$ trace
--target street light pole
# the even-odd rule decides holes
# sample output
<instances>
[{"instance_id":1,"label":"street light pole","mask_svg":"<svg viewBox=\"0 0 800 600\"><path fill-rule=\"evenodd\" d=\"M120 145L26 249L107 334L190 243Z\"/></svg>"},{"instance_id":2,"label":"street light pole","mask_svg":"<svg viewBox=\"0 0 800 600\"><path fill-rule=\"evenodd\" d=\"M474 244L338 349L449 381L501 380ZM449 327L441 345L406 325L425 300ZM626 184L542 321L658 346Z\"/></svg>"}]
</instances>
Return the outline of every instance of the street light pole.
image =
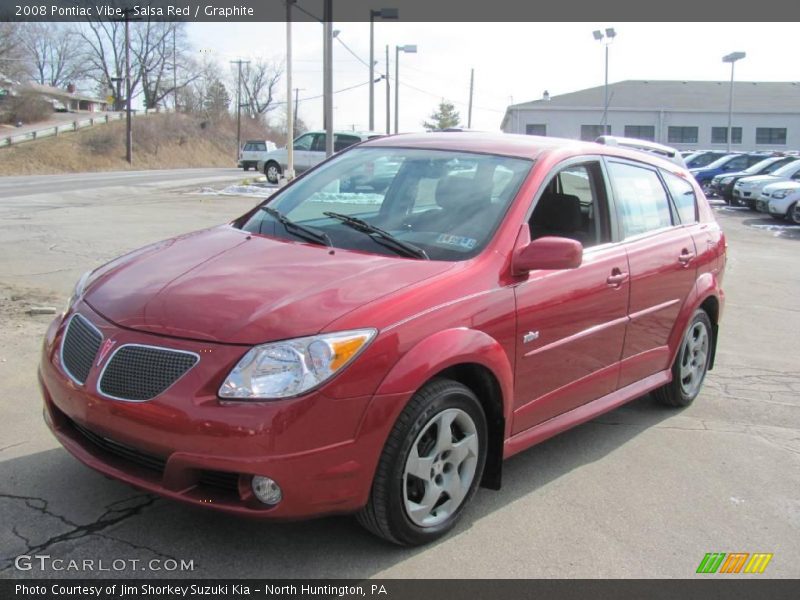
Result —
<instances>
[{"instance_id":1,"label":"street light pole","mask_svg":"<svg viewBox=\"0 0 800 600\"><path fill-rule=\"evenodd\" d=\"M600 30L593 31L593 38L598 41L607 40L604 42L605 50L604 95L603 115L601 125L602 135L608 134L607 127L607 117L609 101L608 92L609 53L609 46L613 41L617 34L614 28L606 28L604 33Z\"/></svg>"},{"instance_id":2,"label":"street light pole","mask_svg":"<svg viewBox=\"0 0 800 600\"><path fill-rule=\"evenodd\" d=\"M332 42L333 38L332 17L332 0L325 0L323 14L323 104L325 136L325 145L326 157L333 155L333 103L332 68Z\"/></svg>"},{"instance_id":3,"label":"street light pole","mask_svg":"<svg viewBox=\"0 0 800 600\"><path fill-rule=\"evenodd\" d=\"M731 74L729 94L728 123L726 135L727 139L727 151L731 153L732 131L732 119L733 105L734 83L734 66L736 61L746 57L746 52L733 52L733 53L726 55L722 58L722 62L729 62L731 65Z\"/></svg>"},{"instance_id":4,"label":"street light pole","mask_svg":"<svg viewBox=\"0 0 800 600\"><path fill-rule=\"evenodd\" d=\"M405 53L417 53L417 45L406 45L400 46L396 46L395 69L395 113L394 117L395 121L394 130L395 135L399 132L399 54L401 51Z\"/></svg>"},{"instance_id":5,"label":"street light pole","mask_svg":"<svg viewBox=\"0 0 800 600\"><path fill-rule=\"evenodd\" d=\"M294 159L293 150L294 128L294 120L292 102L292 31L291 18L292 14L291 7L295 0L286 0L286 59L287 107L286 111L287 119L287 168L284 176L288 181L294 178Z\"/></svg>"},{"instance_id":6,"label":"street light pole","mask_svg":"<svg viewBox=\"0 0 800 600\"><path fill-rule=\"evenodd\" d=\"M390 102L391 104L390 84L389 45L385 45L385 71L386 75L385 80L386 104L386 133L388 136L391 132L391 127Z\"/></svg>"},{"instance_id":7,"label":"street light pole","mask_svg":"<svg viewBox=\"0 0 800 600\"><path fill-rule=\"evenodd\" d=\"M242 67L243 64L249 64L250 61L244 61L240 59L236 61L231 61L231 64L238 64L237 89L237 137L236 160L238 160L241 149L241 109L242 105L241 98L241 89Z\"/></svg>"},{"instance_id":8,"label":"street light pole","mask_svg":"<svg viewBox=\"0 0 800 600\"><path fill-rule=\"evenodd\" d=\"M130 35L129 31L130 15L126 8L125 15L125 59L126 81L126 159L128 164L132 164L132 133L131 110L131 91L130 68Z\"/></svg>"},{"instance_id":9,"label":"street light pole","mask_svg":"<svg viewBox=\"0 0 800 600\"><path fill-rule=\"evenodd\" d=\"M374 119L374 79L374 67L376 62L374 55L374 20L376 16L383 19L397 19L399 12L396 8L383 8L379 10L370 10L370 46L369 69L369 131L374 131L375 126ZM388 79L388 70L386 75Z\"/></svg>"}]
</instances>

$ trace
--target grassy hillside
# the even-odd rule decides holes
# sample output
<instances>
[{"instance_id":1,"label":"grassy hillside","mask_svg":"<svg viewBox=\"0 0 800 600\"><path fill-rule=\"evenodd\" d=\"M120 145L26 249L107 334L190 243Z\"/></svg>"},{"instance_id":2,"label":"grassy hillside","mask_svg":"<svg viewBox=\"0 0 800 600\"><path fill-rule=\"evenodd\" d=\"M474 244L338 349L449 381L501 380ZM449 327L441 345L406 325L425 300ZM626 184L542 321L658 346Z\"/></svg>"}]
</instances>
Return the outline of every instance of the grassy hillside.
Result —
<instances>
[{"instance_id":1,"label":"grassy hillside","mask_svg":"<svg viewBox=\"0 0 800 600\"><path fill-rule=\"evenodd\" d=\"M226 117L212 122L196 116L181 114L158 114L133 118L133 164L129 165L125 159L125 120L96 126L92 128L0 149L0 175L18 175L123 170L161 169L191 167L236 167L236 125L234 120ZM243 120L242 139L275 139L273 135L262 126Z\"/></svg>"}]
</instances>

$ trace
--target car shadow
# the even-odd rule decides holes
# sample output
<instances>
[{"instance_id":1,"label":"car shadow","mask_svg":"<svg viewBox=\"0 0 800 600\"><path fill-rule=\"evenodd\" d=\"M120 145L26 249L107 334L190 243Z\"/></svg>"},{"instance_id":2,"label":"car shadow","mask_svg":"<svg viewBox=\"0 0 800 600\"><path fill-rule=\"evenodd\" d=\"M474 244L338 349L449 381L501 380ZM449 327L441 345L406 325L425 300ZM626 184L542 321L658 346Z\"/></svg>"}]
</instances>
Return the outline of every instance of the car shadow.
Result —
<instances>
[{"instance_id":1,"label":"car shadow","mask_svg":"<svg viewBox=\"0 0 800 600\"><path fill-rule=\"evenodd\" d=\"M647 429L678 413L660 406L648 395L551 439L511 458L504 465L502 490L479 490L455 531L435 544L420 548L402 548L383 541L362 530L353 517L337 516L302 522L280 523L239 518L160 499L137 491L86 468L60 448L0 462L0 481L6 482L0 498L13 504L14 512L4 526L1 539L15 541L4 546L0 577L80 577L94 575L78 572L43 573L35 570L21 572L14 569L11 557L26 553L43 553L68 559L167 558L193 560L193 572L141 572L134 570L113 573L121 577L361 578L373 576L433 547L454 543L483 519L585 465L598 461ZM527 523L523 514L518 522L520 527L535 526L535 514Z\"/></svg>"}]
</instances>

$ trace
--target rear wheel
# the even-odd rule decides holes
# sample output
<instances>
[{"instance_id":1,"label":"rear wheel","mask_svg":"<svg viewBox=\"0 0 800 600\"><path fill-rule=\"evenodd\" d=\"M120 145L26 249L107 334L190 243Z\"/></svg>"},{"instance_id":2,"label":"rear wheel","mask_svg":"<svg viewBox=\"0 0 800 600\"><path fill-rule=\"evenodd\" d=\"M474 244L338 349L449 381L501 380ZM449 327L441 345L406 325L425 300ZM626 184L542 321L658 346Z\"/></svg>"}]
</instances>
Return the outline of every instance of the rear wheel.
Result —
<instances>
[{"instance_id":1,"label":"rear wheel","mask_svg":"<svg viewBox=\"0 0 800 600\"><path fill-rule=\"evenodd\" d=\"M438 379L430 382L417 392L398 418L382 452L367 506L357 515L358 521L371 532L392 542L403 545L421 545L437 539L452 529L474 493L481 478L486 458L487 438L486 419L479 401L470 388L449 379Z\"/></svg>"},{"instance_id":2,"label":"rear wheel","mask_svg":"<svg viewBox=\"0 0 800 600\"><path fill-rule=\"evenodd\" d=\"M707 372L711 355L713 330L710 319L704 310L698 309L693 316L682 340L681 345L672 368L673 378L671 382L651 392L656 400L663 404L674 407L684 407L690 405L698 395Z\"/></svg>"}]
</instances>

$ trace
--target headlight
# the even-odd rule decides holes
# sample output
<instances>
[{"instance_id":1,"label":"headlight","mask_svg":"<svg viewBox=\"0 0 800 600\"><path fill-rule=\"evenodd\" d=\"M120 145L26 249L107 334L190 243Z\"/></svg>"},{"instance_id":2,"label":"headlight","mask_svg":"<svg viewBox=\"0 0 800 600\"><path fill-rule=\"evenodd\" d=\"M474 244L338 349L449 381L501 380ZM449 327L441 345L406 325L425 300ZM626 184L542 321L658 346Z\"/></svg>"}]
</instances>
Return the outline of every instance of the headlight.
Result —
<instances>
[{"instance_id":1,"label":"headlight","mask_svg":"<svg viewBox=\"0 0 800 600\"><path fill-rule=\"evenodd\" d=\"M79 279L74 288L67 302L64 312L66 314L78 300L82 297L86 287L86 285L93 271L89 270L84 273Z\"/></svg>"},{"instance_id":2,"label":"headlight","mask_svg":"<svg viewBox=\"0 0 800 600\"><path fill-rule=\"evenodd\" d=\"M246 353L220 387L219 396L225 399L279 399L300 395L322 384L350 363L374 338L377 333L376 329L364 329L299 338L256 346Z\"/></svg>"},{"instance_id":3,"label":"headlight","mask_svg":"<svg viewBox=\"0 0 800 600\"><path fill-rule=\"evenodd\" d=\"M793 191L792 189L778 189L780 190L776 190L771 193L771 197L775 199L783 199Z\"/></svg>"}]
</instances>

